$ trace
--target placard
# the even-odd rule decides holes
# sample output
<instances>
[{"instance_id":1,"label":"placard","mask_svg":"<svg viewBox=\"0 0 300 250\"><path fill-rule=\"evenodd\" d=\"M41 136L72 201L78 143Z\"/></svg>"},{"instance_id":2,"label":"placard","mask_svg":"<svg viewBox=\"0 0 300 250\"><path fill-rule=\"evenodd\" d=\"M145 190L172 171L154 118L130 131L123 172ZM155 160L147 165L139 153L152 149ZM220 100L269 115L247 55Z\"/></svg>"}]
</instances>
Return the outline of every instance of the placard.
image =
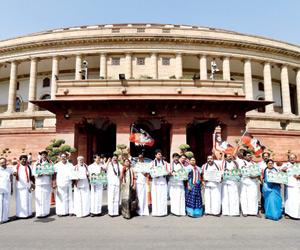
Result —
<instances>
[{"instance_id":1,"label":"placard","mask_svg":"<svg viewBox=\"0 0 300 250\"><path fill-rule=\"evenodd\" d=\"M172 173L174 180L180 181L184 181L188 180L188 171L186 169L182 168L180 169L179 170Z\"/></svg>"},{"instance_id":2,"label":"placard","mask_svg":"<svg viewBox=\"0 0 300 250\"><path fill-rule=\"evenodd\" d=\"M150 173L151 177L154 178L164 176L170 175L168 174L170 173L166 170L165 166L163 167L157 167L151 168Z\"/></svg>"},{"instance_id":3,"label":"placard","mask_svg":"<svg viewBox=\"0 0 300 250\"><path fill-rule=\"evenodd\" d=\"M227 180L239 182L241 179L241 173L239 169L234 169L230 170L225 170L223 174L223 180L225 181Z\"/></svg>"},{"instance_id":4,"label":"placard","mask_svg":"<svg viewBox=\"0 0 300 250\"><path fill-rule=\"evenodd\" d=\"M300 165L298 164L294 165L293 167L289 168L288 168L287 172L288 176L300 175Z\"/></svg>"},{"instance_id":5,"label":"placard","mask_svg":"<svg viewBox=\"0 0 300 250\"><path fill-rule=\"evenodd\" d=\"M150 163L146 163L138 162L134 165L134 168L133 169L135 173L150 173L150 171L152 164Z\"/></svg>"},{"instance_id":6,"label":"placard","mask_svg":"<svg viewBox=\"0 0 300 250\"><path fill-rule=\"evenodd\" d=\"M36 175L53 175L55 173L54 164L50 163L45 163L43 164L37 164L35 168L35 171Z\"/></svg>"},{"instance_id":7,"label":"placard","mask_svg":"<svg viewBox=\"0 0 300 250\"><path fill-rule=\"evenodd\" d=\"M102 171L101 172L97 174L95 173L90 174L89 179L90 177L90 184L92 185L103 184L107 184L107 176L106 172Z\"/></svg>"},{"instance_id":8,"label":"placard","mask_svg":"<svg viewBox=\"0 0 300 250\"><path fill-rule=\"evenodd\" d=\"M217 170L205 170L204 173L204 180L207 181L216 182L220 183L222 179L222 172Z\"/></svg>"},{"instance_id":9,"label":"placard","mask_svg":"<svg viewBox=\"0 0 300 250\"><path fill-rule=\"evenodd\" d=\"M249 165L251 166L241 168L241 173L243 177L256 177L261 176L261 171L260 167L256 164L252 164L254 165Z\"/></svg>"},{"instance_id":10,"label":"placard","mask_svg":"<svg viewBox=\"0 0 300 250\"><path fill-rule=\"evenodd\" d=\"M283 184L288 184L288 174L284 172L267 172L267 178L268 182L272 183Z\"/></svg>"}]
</instances>

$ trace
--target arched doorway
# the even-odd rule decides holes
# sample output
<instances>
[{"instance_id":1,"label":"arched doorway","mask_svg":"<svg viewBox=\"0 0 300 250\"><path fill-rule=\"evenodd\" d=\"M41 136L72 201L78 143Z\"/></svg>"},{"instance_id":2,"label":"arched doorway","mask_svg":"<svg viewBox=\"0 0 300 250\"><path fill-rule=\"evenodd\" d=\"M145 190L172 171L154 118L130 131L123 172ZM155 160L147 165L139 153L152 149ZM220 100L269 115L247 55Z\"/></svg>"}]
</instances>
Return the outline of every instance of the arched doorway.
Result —
<instances>
[{"instance_id":1,"label":"arched doorway","mask_svg":"<svg viewBox=\"0 0 300 250\"><path fill-rule=\"evenodd\" d=\"M93 160L93 154L103 154L107 157L111 157L116 149L116 124L112 123L109 119L100 118L98 119L85 120L79 124L75 124L75 146L77 150L77 154L85 156L88 164L90 164Z\"/></svg>"},{"instance_id":2,"label":"arched doorway","mask_svg":"<svg viewBox=\"0 0 300 250\"><path fill-rule=\"evenodd\" d=\"M167 122L165 120L156 118L157 119L153 119L149 118L151 119L138 119L134 124L135 127L139 129L140 128L146 131L154 140L155 141L153 146L151 147L147 146L141 147L143 146L138 146L131 142L130 145L130 149L131 155L135 157L139 155L137 154L143 153L144 157L152 159L154 158L156 149L161 149L162 151L163 156L169 161L170 149L170 137L171 125Z\"/></svg>"},{"instance_id":3,"label":"arched doorway","mask_svg":"<svg viewBox=\"0 0 300 250\"><path fill-rule=\"evenodd\" d=\"M217 125L217 120L213 119L195 119L195 120L187 125L186 129L187 139L187 143L191 146L191 150L194 154L195 157L197 161L197 164L200 165L206 162L207 155L211 153L212 152L213 144L213 134L215 129Z\"/></svg>"}]
</instances>

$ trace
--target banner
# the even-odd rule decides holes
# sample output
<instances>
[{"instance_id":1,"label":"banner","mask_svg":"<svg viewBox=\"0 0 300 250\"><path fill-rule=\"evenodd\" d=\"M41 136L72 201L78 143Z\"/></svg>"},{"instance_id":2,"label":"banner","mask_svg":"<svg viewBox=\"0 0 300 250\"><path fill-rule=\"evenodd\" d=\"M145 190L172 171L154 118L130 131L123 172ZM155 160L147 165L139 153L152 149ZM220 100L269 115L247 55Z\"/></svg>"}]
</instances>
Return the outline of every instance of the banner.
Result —
<instances>
[{"instance_id":1,"label":"banner","mask_svg":"<svg viewBox=\"0 0 300 250\"><path fill-rule=\"evenodd\" d=\"M222 172L217 170L205 170L204 173L204 180L207 181L217 182L220 183L222 179Z\"/></svg>"},{"instance_id":2,"label":"banner","mask_svg":"<svg viewBox=\"0 0 300 250\"><path fill-rule=\"evenodd\" d=\"M234 154L235 148L230 144L226 141L222 141L221 134L219 133L215 133L215 150L216 150L220 152L230 154L228 153L233 154Z\"/></svg>"},{"instance_id":3,"label":"banner","mask_svg":"<svg viewBox=\"0 0 300 250\"><path fill-rule=\"evenodd\" d=\"M140 128L136 128L134 124L131 127L131 132L129 137L129 141L135 143L135 145L144 146L148 146L152 147L153 146L155 141L154 140L147 132Z\"/></svg>"},{"instance_id":4,"label":"banner","mask_svg":"<svg viewBox=\"0 0 300 250\"><path fill-rule=\"evenodd\" d=\"M253 151L256 156L258 156L262 153L265 148L265 146L263 146L257 138L253 137L250 133L246 132L241 138L241 142L245 145L251 150Z\"/></svg>"},{"instance_id":5,"label":"banner","mask_svg":"<svg viewBox=\"0 0 300 250\"><path fill-rule=\"evenodd\" d=\"M43 164L37 164L35 170L36 175L53 175L55 173L54 164L50 163L47 163Z\"/></svg>"}]
</instances>

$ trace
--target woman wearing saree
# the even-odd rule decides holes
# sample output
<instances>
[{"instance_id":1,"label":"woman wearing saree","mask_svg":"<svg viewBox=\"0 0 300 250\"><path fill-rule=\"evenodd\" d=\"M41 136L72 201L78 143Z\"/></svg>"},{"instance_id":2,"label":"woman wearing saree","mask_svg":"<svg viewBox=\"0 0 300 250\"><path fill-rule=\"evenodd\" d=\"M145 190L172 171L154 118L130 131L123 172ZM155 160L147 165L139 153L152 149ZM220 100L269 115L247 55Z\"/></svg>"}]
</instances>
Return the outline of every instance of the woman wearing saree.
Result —
<instances>
[{"instance_id":1,"label":"woman wearing saree","mask_svg":"<svg viewBox=\"0 0 300 250\"><path fill-rule=\"evenodd\" d=\"M125 159L123 167L120 178L121 184L121 213L124 218L129 219L131 218L137 207L136 201L135 182L135 176L133 170L131 166L131 163L129 159Z\"/></svg>"},{"instance_id":2,"label":"woman wearing saree","mask_svg":"<svg viewBox=\"0 0 300 250\"><path fill-rule=\"evenodd\" d=\"M186 211L188 216L193 217L201 217L203 214L202 202L201 191L201 172L200 168L196 165L196 161L194 157L190 159L190 164L188 167L189 172L188 176L188 180L186 192Z\"/></svg>"},{"instance_id":3,"label":"woman wearing saree","mask_svg":"<svg viewBox=\"0 0 300 250\"><path fill-rule=\"evenodd\" d=\"M281 219L283 210L282 208L282 204L281 189L280 184L268 182L268 173L275 173L279 171L279 170L274 167L274 161L270 159L266 162L267 166L267 167L264 171L262 177L263 184L262 193L263 197L264 195L264 200L265 218L277 221L277 220Z\"/></svg>"}]
</instances>

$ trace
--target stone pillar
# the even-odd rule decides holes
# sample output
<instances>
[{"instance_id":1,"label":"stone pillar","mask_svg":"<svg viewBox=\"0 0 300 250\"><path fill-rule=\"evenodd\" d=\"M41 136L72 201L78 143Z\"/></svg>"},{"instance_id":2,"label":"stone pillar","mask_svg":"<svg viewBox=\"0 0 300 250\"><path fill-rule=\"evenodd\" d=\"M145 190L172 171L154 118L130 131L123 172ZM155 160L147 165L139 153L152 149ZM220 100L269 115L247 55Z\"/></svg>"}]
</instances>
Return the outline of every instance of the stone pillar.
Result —
<instances>
[{"instance_id":1,"label":"stone pillar","mask_svg":"<svg viewBox=\"0 0 300 250\"><path fill-rule=\"evenodd\" d=\"M30 73L29 86L28 101L28 105L27 112L33 112L35 109L35 105L29 101L33 101L36 100L36 95L37 89L36 91L37 77L37 68L38 60L37 58L33 58L31 59L30 68Z\"/></svg>"},{"instance_id":2,"label":"stone pillar","mask_svg":"<svg viewBox=\"0 0 300 250\"><path fill-rule=\"evenodd\" d=\"M121 144L125 144L129 149L130 144L129 142L130 124L131 124L129 120L123 119L117 119L116 122L116 145Z\"/></svg>"},{"instance_id":3,"label":"stone pillar","mask_svg":"<svg viewBox=\"0 0 300 250\"><path fill-rule=\"evenodd\" d=\"M105 53L101 53L100 58L100 79L106 79L107 77L107 58Z\"/></svg>"},{"instance_id":4,"label":"stone pillar","mask_svg":"<svg viewBox=\"0 0 300 250\"><path fill-rule=\"evenodd\" d=\"M200 58L200 79L203 80L207 80L207 60L206 55L201 55Z\"/></svg>"},{"instance_id":5,"label":"stone pillar","mask_svg":"<svg viewBox=\"0 0 300 250\"><path fill-rule=\"evenodd\" d=\"M182 55L181 53L177 53L175 59L175 73L176 79L178 79L182 78L183 74L182 63Z\"/></svg>"},{"instance_id":6,"label":"stone pillar","mask_svg":"<svg viewBox=\"0 0 300 250\"><path fill-rule=\"evenodd\" d=\"M16 96L17 78L18 64L16 61L12 61L11 63L10 76L9 88L8 99L8 104L7 111L8 113L12 113L15 112L16 104Z\"/></svg>"},{"instance_id":7,"label":"stone pillar","mask_svg":"<svg viewBox=\"0 0 300 250\"><path fill-rule=\"evenodd\" d=\"M178 147L182 144L186 144L187 143L186 130L186 123L185 123L181 121L174 121L173 123L172 121L171 138L170 154L170 159L172 159L172 154L175 152L179 152L179 151Z\"/></svg>"},{"instance_id":8,"label":"stone pillar","mask_svg":"<svg viewBox=\"0 0 300 250\"><path fill-rule=\"evenodd\" d=\"M271 72L271 65L269 62L265 62L264 65L263 69L264 83L264 88L265 100L268 101L273 101L272 81ZM274 112L274 105L272 104L270 104L266 106L266 112Z\"/></svg>"},{"instance_id":9,"label":"stone pillar","mask_svg":"<svg viewBox=\"0 0 300 250\"><path fill-rule=\"evenodd\" d=\"M126 64L125 75L126 79L131 79L132 77L132 54L130 53L126 53L125 60L126 60Z\"/></svg>"},{"instance_id":10,"label":"stone pillar","mask_svg":"<svg viewBox=\"0 0 300 250\"><path fill-rule=\"evenodd\" d=\"M80 54L76 55L75 73L75 80L81 80L82 78L81 79L82 74L80 72L82 68L82 56L83 55Z\"/></svg>"},{"instance_id":11,"label":"stone pillar","mask_svg":"<svg viewBox=\"0 0 300 250\"><path fill-rule=\"evenodd\" d=\"M283 113L286 114L291 114L291 108L290 93L289 84L288 69L286 65L282 65L281 70L281 91L282 99Z\"/></svg>"},{"instance_id":12,"label":"stone pillar","mask_svg":"<svg viewBox=\"0 0 300 250\"><path fill-rule=\"evenodd\" d=\"M224 57L223 60L223 68L222 66L223 74L223 80L226 81L230 81L230 61L229 57Z\"/></svg>"},{"instance_id":13,"label":"stone pillar","mask_svg":"<svg viewBox=\"0 0 300 250\"><path fill-rule=\"evenodd\" d=\"M296 81L297 97L297 101L298 115L300 115L300 68L296 70Z\"/></svg>"},{"instance_id":14,"label":"stone pillar","mask_svg":"<svg viewBox=\"0 0 300 250\"><path fill-rule=\"evenodd\" d=\"M246 97L246 99L251 100L253 100L253 88L252 77L251 60L249 59L245 59L244 64L244 89Z\"/></svg>"},{"instance_id":15,"label":"stone pillar","mask_svg":"<svg viewBox=\"0 0 300 250\"><path fill-rule=\"evenodd\" d=\"M55 97L57 89L57 80L59 73L59 58L56 56L55 55L52 59L52 67L51 84L51 99L55 99Z\"/></svg>"},{"instance_id":16,"label":"stone pillar","mask_svg":"<svg viewBox=\"0 0 300 250\"><path fill-rule=\"evenodd\" d=\"M158 57L157 53L152 53L151 56L151 64L152 72L151 77L152 75L153 79L158 79Z\"/></svg>"}]
</instances>

